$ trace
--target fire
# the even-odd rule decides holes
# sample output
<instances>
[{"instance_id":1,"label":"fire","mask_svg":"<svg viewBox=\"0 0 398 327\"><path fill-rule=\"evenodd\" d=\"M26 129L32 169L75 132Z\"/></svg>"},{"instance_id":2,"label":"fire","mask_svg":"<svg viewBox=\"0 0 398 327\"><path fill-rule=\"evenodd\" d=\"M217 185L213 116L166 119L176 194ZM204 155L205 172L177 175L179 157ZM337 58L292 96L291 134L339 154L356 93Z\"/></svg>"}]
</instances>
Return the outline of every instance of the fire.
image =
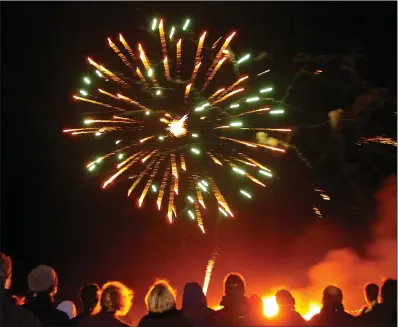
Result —
<instances>
[{"instance_id":1,"label":"fire","mask_svg":"<svg viewBox=\"0 0 398 327\"><path fill-rule=\"evenodd\" d=\"M308 312L307 313L303 315L303 318L308 321L315 315L319 313L321 309L321 306L319 304L315 303L310 303L310 307Z\"/></svg>"},{"instance_id":2,"label":"fire","mask_svg":"<svg viewBox=\"0 0 398 327\"><path fill-rule=\"evenodd\" d=\"M214 309L212 310L218 311L222 309L224 307L219 305L218 305L211 308Z\"/></svg>"},{"instance_id":3,"label":"fire","mask_svg":"<svg viewBox=\"0 0 398 327\"><path fill-rule=\"evenodd\" d=\"M275 296L270 296L272 297L264 297L262 298L263 304L263 312L266 317L271 318L277 316L279 309ZM311 302L309 308L309 309L305 314L304 312L306 311L297 309L297 311L301 313L304 319L308 321L315 315L319 313L321 309L321 305L317 303Z\"/></svg>"},{"instance_id":4,"label":"fire","mask_svg":"<svg viewBox=\"0 0 398 327\"><path fill-rule=\"evenodd\" d=\"M185 115L180 119L176 119L170 122L167 129L173 136L177 137L181 137L185 135L186 135L187 131L186 124L187 115Z\"/></svg>"},{"instance_id":5,"label":"fire","mask_svg":"<svg viewBox=\"0 0 398 327\"><path fill-rule=\"evenodd\" d=\"M279 309L278 305L276 301L276 297L274 296L270 297L264 297L262 298L263 304L263 312L266 317L270 318L276 316L278 313Z\"/></svg>"}]
</instances>

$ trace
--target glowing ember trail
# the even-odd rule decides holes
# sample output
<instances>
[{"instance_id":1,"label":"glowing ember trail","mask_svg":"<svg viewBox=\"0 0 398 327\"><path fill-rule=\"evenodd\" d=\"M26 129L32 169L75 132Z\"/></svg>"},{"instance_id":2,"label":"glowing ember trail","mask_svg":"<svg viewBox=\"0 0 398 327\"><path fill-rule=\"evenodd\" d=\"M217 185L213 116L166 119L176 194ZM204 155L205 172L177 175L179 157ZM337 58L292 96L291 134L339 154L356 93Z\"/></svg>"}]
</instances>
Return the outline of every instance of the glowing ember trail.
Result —
<instances>
[{"instance_id":1,"label":"glowing ember trail","mask_svg":"<svg viewBox=\"0 0 398 327\"><path fill-rule=\"evenodd\" d=\"M206 32L204 32L200 38L199 40L197 49L195 57L195 64L199 62L200 61L200 57L203 46L204 41L206 34Z\"/></svg>"},{"instance_id":2,"label":"glowing ember trail","mask_svg":"<svg viewBox=\"0 0 398 327\"><path fill-rule=\"evenodd\" d=\"M186 86L184 97L184 103L188 103L187 102L189 95L191 89L192 83L191 83L187 85Z\"/></svg>"},{"instance_id":3,"label":"glowing ember trail","mask_svg":"<svg viewBox=\"0 0 398 327\"><path fill-rule=\"evenodd\" d=\"M209 285L211 278L212 272L214 268L216 260L218 254L217 249L214 251L213 251L211 259L209 260L206 268L204 282L202 287L204 295L206 295L208 290Z\"/></svg>"},{"instance_id":4,"label":"glowing ember trail","mask_svg":"<svg viewBox=\"0 0 398 327\"><path fill-rule=\"evenodd\" d=\"M167 181L169 174L169 168L167 168L164 173L164 174L161 185L158 196L157 201L158 210L162 209L161 208L161 205L164 194L164 191L166 187Z\"/></svg>"},{"instance_id":5,"label":"glowing ember trail","mask_svg":"<svg viewBox=\"0 0 398 327\"><path fill-rule=\"evenodd\" d=\"M176 76L177 80L180 80L181 64L181 55L182 39L179 39L179 40L176 46Z\"/></svg>"},{"instance_id":6,"label":"glowing ember trail","mask_svg":"<svg viewBox=\"0 0 398 327\"><path fill-rule=\"evenodd\" d=\"M171 80L170 72L168 63L168 59L167 56L166 56L163 61L164 68L165 72L165 75L167 80Z\"/></svg>"},{"instance_id":7,"label":"glowing ember trail","mask_svg":"<svg viewBox=\"0 0 398 327\"><path fill-rule=\"evenodd\" d=\"M90 103L98 105L105 107L110 108L123 112L124 112L127 110L117 107L104 103L79 97L77 96L73 96L74 99L87 102Z\"/></svg>"},{"instance_id":8,"label":"glowing ember trail","mask_svg":"<svg viewBox=\"0 0 398 327\"><path fill-rule=\"evenodd\" d=\"M104 67L103 66L98 64L90 58L87 58L90 64L97 68L100 71L106 75L110 78L117 83L124 85L127 85L127 83L121 79L109 70Z\"/></svg>"}]
</instances>

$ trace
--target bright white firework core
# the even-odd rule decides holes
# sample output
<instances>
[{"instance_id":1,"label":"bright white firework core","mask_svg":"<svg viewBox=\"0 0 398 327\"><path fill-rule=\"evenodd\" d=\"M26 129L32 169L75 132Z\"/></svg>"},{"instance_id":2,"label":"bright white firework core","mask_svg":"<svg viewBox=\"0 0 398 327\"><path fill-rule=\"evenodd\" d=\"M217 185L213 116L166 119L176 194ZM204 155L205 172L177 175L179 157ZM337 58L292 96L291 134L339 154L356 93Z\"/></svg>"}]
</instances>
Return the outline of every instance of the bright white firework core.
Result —
<instances>
[{"instance_id":1,"label":"bright white firework core","mask_svg":"<svg viewBox=\"0 0 398 327\"><path fill-rule=\"evenodd\" d=\"M185 135L186 135L187 131L186 125L187 115L184 115L182 118L178 119L176 119L170 122L167 129L173 136L177 137L181 137Z\"/></svg>"}]
</instances>

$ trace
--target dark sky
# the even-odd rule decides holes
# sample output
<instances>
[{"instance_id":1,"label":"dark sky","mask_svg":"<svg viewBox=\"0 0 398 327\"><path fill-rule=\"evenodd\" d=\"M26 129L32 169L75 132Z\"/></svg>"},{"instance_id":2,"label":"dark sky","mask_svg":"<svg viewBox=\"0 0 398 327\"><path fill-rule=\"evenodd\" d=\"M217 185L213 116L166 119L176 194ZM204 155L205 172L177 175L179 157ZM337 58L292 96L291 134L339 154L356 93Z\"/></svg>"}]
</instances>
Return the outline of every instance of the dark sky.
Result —
<instances>
[{"instance_id":1,"label":"dark sky","mask_svg":"<svg viewBox=\"0 0 398 327\"><path fill-rule=\"evenodd\" d=\"M90 143L72 140L61 134L62 128L80 122L78 112L70 99L79 80L87 67L83 59L89 55L100 54L106 47L105 39L120 32L132 35L157 12L171 20L181 20L188 15L194 19L194 28L206 28L215 35L224 35L234 28L239 32L238 47L248 47L256 52L267 51L276 81L280 83L283 90L294 73L292 59L298 52L317 53L345 53L356 46L363 46L369 56L368 79L375 85L390 86L396 80L396 2L313 3L265 2L208 2L204 3L72 2L49 3L39 2L1 2L1 12L2 132L1 137L2 217L2 249L12 255L15 261L16 289L25 288L26 273L37 264L46 263L54 266L60 276L60 298L75 298L81 284L91 281L101 283L109 279L122 279L137 292L137 312L142 313L142 298L149 284L157 277L168 277L180 290L186 280L202 282L205 266L214 244L212 235L201 237L196 229L182 222L170 227L158 212L150 210L138 211L125 196L125 190L115 187L106 192L100 190L100 179L87 176L82 164L90 158ZM264 279L277 276L291 278L279 272L291 266L287 261L299 252L307 255L299 258L302 277L306 268L318 260L328 248L345 244L358 247L366 241L369 217L357 216L349 222L333 204L319 203L325 213L325 221L316 221L311 209L312 202L311 183L292 158L278 163L282 175L268 189L262 198L239 206L236 222L221 222L219 240L222 250L214 275L214 296L218 297L222 275L231 270L240 270L259 285L270 285ZM308 233L314 241L316 227L323 231L320 246L316 249L303 237ZM342 238L327 237L327 231L338 229ZM296 283L304 283L306 278L298 277ZM359 231L353 238L352 229Z\"/></svg>"}]
</instances>

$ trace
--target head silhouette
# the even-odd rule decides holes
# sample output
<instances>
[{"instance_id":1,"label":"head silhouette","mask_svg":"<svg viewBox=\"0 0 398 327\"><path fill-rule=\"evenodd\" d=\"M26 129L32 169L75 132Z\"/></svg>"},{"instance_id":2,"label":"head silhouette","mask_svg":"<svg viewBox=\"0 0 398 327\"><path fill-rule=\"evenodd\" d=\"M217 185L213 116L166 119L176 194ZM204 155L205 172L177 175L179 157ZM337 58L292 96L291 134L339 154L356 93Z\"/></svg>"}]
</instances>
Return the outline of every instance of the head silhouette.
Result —
<instances>
[{"instance_id":1,"label":"head silhouette","mask_svg":"<svg viewBox=\"0 0 398 327\"><path fill-rule=\"evenodd\" d=\"M342 304L343 298L343 294L341 289L332 285L328 285L323 291L323 295L322 300L323 306L333 305L338 304Z\"/></svg>"},{"instance_id":2,"label":"head silhouette","mask_svg":"<svg viewBox=\"0 0 398 327\"><path fill-rule=\"evenodd\" d=\"M183 301L182 306L186 308L186 307L190 307L207 306L207 301L202 289L202 288L198 283L194 282L189 282L191 283L186 283L184 287L183 297Z\"/></svg>"},{"instance_id":3,"label":"head silhouette","mask_svg":"<svg viewBox=\"0 0 398 327\"><path fill-rule=\"evenodd\" d=\"M379 286L377 284L371 283L367 283L369 284L366 284L364 289L365 297L366 300L368 304L370 304L374 301L377 301L378 297L379 290Z\"/></svg>"},{"instance_id":4,"label":"head silhouette","mask_svg":"<svg viewBox=\"0 0 398 327\"><path fill-rule=\"evenodd\" d=\"M276 301L278 305L280 308L287 307L294 307L295 305L295 300L290 292L284 289L280 290L276 293Z\"/></svg>"},{"instance_id":5,"label":"head silhouette","mask_svg":"<svg viewBox=\"0 0 398 327\"><path fill-rule=\"evenodd\" d=\"M249 298L249 302L251 309L255 315L260 316L264 315L263 314L263 303L262 299L256 294L254 294Z\"/></svg>"},{"instance_id":6,"label":"head silhouette","mask_svg":"<svg viewBox=\"0 0 398 327\"><path fill-rule=\"evenodd\" d=\"M102 286L102 292L100 301L102 310L106 312L111 312L118 316L123 316L127 314L130 309L132 305L133 293L127 286L119 282L115 281L110 281L112 282L108 282Z\"/></svg>"},{"instance_id":7,"label":"head silhouette","mask_svg":"<svg viewBox=\"0 0 398 327\"><path fill-rule=\"evenodd\" d=\"M392 307L397 308L397 280L395 279L387 279L383 284L381 288L381 297L382 303L384 303Z\"/></svg>"},{"instance_id":8,"label":"head silhouette","mask_svg":"<svg viewBox=\"0 0 398 327\"><path fill-rule=\"evenodd\" d=\"M229 273L224 279L224 294L227 296L244 296L245 294L246 284L244 279L242 275L238 273Z\"/></svg>"},{"instance_id":9,"label":"head silhouette","mask_svg":"<svg viewBox=\"0 0 398 327\"><path fill-rule=\"evenodd\" d=\"M93 312L97 306L99 302L100 298L100 289L98 285L96 284L91 283L83 286L80 291L80 298L82 302L83 306L85 312Z\"/></svg>"}]
</instances>

